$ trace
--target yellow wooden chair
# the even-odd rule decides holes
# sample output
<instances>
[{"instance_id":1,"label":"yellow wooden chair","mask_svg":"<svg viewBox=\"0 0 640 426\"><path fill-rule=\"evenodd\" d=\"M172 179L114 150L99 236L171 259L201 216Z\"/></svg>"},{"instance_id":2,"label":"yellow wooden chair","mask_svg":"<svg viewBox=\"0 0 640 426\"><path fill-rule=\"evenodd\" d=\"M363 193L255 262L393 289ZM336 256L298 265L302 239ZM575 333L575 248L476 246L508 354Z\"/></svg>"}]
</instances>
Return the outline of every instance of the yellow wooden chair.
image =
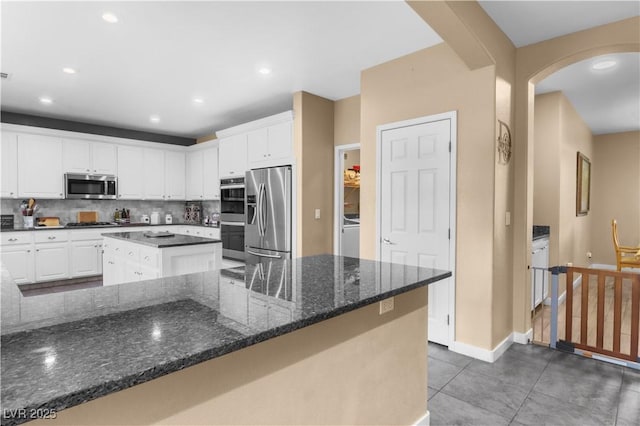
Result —
<instances>
[{"instance_id":1,"label":"yellow wooden chair","mask_svg":"<svg viewBox=\"0 0 640 426\"><path fill-rule=\"evenodd\" d=\"M612 234L615 252L616 252L617 270L620 271L623 267L640 268L640 246L636 247L620 246L617 233L617 223L615 219L612 222Z\"/></svg>"}]
</instances>

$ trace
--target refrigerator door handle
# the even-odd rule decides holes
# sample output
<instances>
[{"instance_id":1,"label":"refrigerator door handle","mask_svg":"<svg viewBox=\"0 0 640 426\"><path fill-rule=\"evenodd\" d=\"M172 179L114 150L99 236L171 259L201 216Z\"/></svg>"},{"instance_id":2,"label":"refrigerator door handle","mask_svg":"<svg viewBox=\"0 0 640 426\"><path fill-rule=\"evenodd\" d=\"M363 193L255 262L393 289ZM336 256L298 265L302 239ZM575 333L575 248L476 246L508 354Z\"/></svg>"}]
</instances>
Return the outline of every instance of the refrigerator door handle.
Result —
<instances>
[{"instance_id":1,"label":"refrigerator door handle","mask_svg":"<svg viewBox=\"0 0 640 426\"><path fill-rule=\"evenodd\" d=\"M260 212L262 203L262 184L261 182L258 186L257 197L256 209L257 225L258 235L262 237L262 231L261 216Z\"/></svg>"},{"instance_id":2,"label":"refrigerator door handle","mask_svg":"<svg viewBox=\"0 0 640 426\"><path fill-rule=\"evenodd\" d=\"M267 213L266 192L266 185L262 183L262 193L263 191L262 199L262 203L260 213L262 216L262 235L264 236L266 235Z\"/></svg>"},{"instance_id":3,"label":"refrigerator door handle","mask_svg":"<svg viewBox=\"0 0 640 426\"><path fill-rule=\"evenodd\" d=\"M273 258L280 259L283 257L279 255L274 255L264 254L258 253L250 250L246 250L247 253L260 257Z\"/></svg>"}]
</instances>

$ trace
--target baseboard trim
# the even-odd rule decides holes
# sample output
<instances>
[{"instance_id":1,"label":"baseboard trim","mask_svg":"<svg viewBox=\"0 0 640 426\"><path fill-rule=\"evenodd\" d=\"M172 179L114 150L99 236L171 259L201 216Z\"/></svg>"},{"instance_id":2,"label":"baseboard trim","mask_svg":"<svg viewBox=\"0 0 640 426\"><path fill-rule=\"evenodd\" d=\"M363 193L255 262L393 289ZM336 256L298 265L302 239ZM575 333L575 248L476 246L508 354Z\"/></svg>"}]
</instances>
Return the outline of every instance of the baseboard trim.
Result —
<instances>
[{"instance_id":1,"label":"baseboard trim","mask_svg":"<svg viewBox=\"0 0 640 426\"><path fill-rule=\"evenodd\" d=\"M512 333L514 343L523 344L527 344L532 340L533 330L531 327L527 332L523 333L515 332Z\"/></svg>"},{"instance_id":2,"label":"baseboard trim","mask_svg":"<svg viewBox=\"0 0 640 426\"><path fill-rule=\"evenodd\" d=\"M430 413L427 409L427 412L412 425L413 426L430 426Z\"/></svg>"},{"instance_id":3,"label":"baseboard trim","mask_svg":"<svg viewBox=\"0 0 640 426\"><path fill-rule=\"evenodd\" d=\"M510 347L514 340L513 332L496 346L493 350L489 350L470 345L462 342L455 341L449 346L449 350L477 359L487 362L492 363L496 361Z\"/></svg>"}]
</instances>

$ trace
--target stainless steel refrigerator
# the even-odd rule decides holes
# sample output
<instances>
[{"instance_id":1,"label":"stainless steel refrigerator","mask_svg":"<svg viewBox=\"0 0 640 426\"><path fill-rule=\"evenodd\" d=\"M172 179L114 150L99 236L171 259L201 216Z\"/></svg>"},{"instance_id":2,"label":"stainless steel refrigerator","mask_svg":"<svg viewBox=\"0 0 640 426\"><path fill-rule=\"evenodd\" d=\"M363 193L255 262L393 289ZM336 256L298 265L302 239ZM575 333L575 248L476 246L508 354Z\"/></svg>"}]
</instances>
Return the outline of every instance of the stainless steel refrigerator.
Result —
<instances>
[{"instance_id":1,"label":"stainless steel refrigerator","mask_svg":"<svg viewBox=\"0 0 640 426\"><path fill-rule=\"evenodd\" d=\"M245 181L246 218L245 223L245 254L247 263L259 263L263 260L272 259L291 259L291 220L292 216L291 193L291 178L292 172L290 166L285 166L253 170L246 172Z\"/></svg>"}]
</instances>

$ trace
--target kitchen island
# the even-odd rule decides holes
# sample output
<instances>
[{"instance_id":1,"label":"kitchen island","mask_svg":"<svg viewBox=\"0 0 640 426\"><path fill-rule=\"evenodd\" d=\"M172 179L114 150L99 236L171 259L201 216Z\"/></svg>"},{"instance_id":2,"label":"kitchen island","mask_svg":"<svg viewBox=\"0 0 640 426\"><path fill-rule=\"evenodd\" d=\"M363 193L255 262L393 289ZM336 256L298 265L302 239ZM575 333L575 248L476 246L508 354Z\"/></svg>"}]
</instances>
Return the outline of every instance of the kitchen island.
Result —
<instances>
[{"instance_id":1,"label":"kitchen island","mask_svg":"<svg viewBox=\"0 0 640 426\"><path fill-rule=\"evenodd\" d=\"M222 263L222 240L177 234L167 231L157 232L148 230L135 232L120 232L103 234L104 239L103 248L103 285L110 285L179 275L187 273L208 271L219 269Z\"/></svg>"},{"instance_id":2,"label":"kitchen island","mask_svg":"<svg viewBox=\"0 0 640 426\"><path fill-rule=\"evenodd\" d=\"M2 268L2 425L18 424L40 417L32 424L356 424L412 424L427 413L426 353L427 349L427 285L450 276L449 272L338 256L324 255L287 260L276 260L242 267L24 298Z\"/></svg>"}]
</instances>

